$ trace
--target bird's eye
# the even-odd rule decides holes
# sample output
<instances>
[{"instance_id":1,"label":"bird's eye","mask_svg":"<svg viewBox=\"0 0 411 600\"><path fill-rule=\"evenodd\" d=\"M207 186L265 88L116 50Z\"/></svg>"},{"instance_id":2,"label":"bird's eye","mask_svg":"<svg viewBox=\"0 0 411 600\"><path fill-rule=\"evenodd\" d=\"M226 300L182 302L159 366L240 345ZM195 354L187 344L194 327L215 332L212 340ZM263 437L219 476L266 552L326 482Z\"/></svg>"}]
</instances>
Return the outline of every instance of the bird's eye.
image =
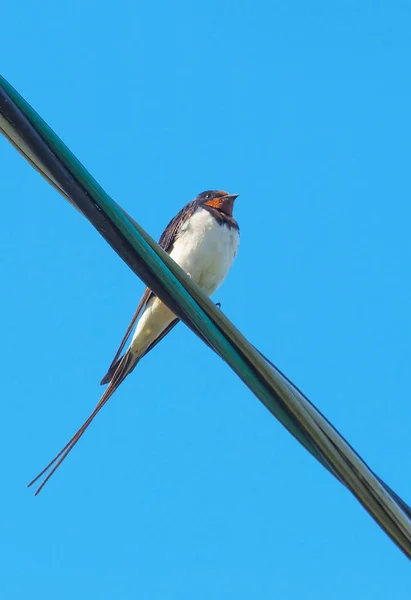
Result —
<instances>
[{"instance_id":1,"label":"bird's eye","mask_svg":"<svg viewBox=\"0 0 411 600\"><path fill-rule=\"evenodd\" d=\"M205 199L210 199L211 197L211 193L210 195L209 193L205 195Z\"/></svg>"}]
</instances>

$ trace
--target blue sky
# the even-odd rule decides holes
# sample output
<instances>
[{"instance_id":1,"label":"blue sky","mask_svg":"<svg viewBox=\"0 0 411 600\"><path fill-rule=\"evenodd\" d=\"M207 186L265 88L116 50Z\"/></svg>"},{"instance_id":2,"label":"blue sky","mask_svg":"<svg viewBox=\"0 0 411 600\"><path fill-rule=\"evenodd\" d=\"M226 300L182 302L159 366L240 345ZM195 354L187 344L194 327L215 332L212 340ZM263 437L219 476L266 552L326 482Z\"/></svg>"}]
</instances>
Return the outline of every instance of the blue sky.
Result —
<instances>
[{"instance_id":1,"label":"blue sky","mask_svg":"<svg viewBox=\"0 0 411 600\"><path fill-rule=\"evenodd\" d=\"M268 2L131 2L23 2L2 7L2 73L56 131L108 192L156 238L178 209L203 189L216 188L241 193L235 210L243 234L238 258L227 280L215 297L235 324L307 394L386 482L411 503L410 390L411 379L410 272L411 9L405 1ZM83 219L4 140L0 140L2 211L0 238L2 261L2 434L0 438L3 480L0 555L1 586L4 598L83 599L177 599L380 599L409 597L409 563L354 499L289 436L225 364L181 325L146 358L113 398L39 498L24 486L80 426L99 398L102 378L144 287Z\"/></svg>"}]
</instances>

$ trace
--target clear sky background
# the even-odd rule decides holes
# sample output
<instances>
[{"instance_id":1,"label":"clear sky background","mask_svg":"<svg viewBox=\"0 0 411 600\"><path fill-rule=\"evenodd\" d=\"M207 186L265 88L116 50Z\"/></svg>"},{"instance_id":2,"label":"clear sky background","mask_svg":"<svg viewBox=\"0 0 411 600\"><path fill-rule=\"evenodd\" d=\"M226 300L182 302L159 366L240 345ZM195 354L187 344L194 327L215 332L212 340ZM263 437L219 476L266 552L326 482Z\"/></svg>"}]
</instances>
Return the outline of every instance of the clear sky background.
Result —
<instances>
[{"instance_id":1,"label":"clear sky background","mask_svg":"<svg viewBox=\"0 0 411 600\"><path fill-rule=\"evenodd\" d=\"M187 1L147 3L133 0L53 2L24 0L2 6L1 62L3 74L55 130L103 186L155 237L184 204L204 189L217 188L240 194L235 210L243 234L238 259L216 298L232 321L306 393L387 483L411 504L410 304L411 8L408 1ZM409 598L411 579L408 561L353 498L275 420L224 363L182 325L139 365L37 499L25 486L75 431L99 399L99 385L144 287L84 219L31 168L5 140L1 138L1 320L2 342L0 585L3 598L188 600L309 599L317 600Z\"/></svg>"}]
</instances>

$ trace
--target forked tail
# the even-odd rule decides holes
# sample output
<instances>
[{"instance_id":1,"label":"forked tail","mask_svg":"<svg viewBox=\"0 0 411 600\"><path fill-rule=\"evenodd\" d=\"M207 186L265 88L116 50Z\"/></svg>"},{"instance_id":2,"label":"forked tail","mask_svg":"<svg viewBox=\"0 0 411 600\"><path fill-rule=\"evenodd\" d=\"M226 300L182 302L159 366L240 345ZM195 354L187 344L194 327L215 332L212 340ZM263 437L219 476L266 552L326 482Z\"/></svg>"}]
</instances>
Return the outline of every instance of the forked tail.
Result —
<instances>
[{"instance_id":1,"label":"forked tail","mask_svg":"<svg viewBox=\"0 0 411 600\"><path fill-rule=\"evenodd\" d=\"M139 360L129 351L117 362L115 371L107 388L93 411L88 418L70 440L50 462L28 485L29 488L44 475L46 475L44 479L37 489L35 495L39 493L50 478L65 459L70 452L77 443L96 416L116 390L126 377L134 368Z\"/></svg>"}]
</instances>

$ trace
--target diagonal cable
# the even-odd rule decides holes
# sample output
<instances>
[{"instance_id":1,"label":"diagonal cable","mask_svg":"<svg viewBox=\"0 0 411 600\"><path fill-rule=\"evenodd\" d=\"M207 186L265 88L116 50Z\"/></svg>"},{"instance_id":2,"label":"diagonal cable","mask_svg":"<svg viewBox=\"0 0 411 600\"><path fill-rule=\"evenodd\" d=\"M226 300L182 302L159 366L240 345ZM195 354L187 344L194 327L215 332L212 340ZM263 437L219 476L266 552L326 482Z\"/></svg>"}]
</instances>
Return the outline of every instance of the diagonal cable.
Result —
<instances>
[{"instance_id":1,"label":"diagonal cable","mask_svg":"<svg viewBox=\"0 0 411 600\"><path fill-rule=\"evenodd\" d=\"M104 191L42 119L4 79L0 78L0 130L34 167L71 203L84 215L130 267L166 304L185 323L223 358L270 411L314 456L352 492L371 515L408 557L411 557L411 510L405 502L371 471L361 458L313 405L273 364L256 350L202 292L199 288L136 222L131 219Z\"/></svg>"}]
</instances>

